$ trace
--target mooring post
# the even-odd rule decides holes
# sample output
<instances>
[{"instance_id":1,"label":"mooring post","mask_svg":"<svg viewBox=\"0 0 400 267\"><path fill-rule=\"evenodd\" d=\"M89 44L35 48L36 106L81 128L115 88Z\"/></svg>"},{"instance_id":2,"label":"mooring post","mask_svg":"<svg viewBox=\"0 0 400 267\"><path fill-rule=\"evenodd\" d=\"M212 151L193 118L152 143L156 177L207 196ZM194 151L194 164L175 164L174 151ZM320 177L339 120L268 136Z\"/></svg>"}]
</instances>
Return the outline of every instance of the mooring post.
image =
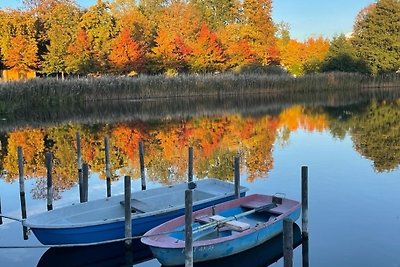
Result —
<instances>
[{"instance_id":1,"label":"mooring post","mask_svg":"<svg viewBox=\"0 0 400 267\"><path fill-rule=\"evenodd\" d=\"M83 173L83 185L82 183L83 191L83 197L82 202L87 202L88 200L88 183L89 171L89 167L87 163L83 163L82 169Z\"/></svg>"},{"instance_id":2,"label":"mooring post","mask_svg":"<svg viewBox=\"0 0 400 267\"><path fill-rule=\"evenodd\" d=\"M189 183L193 182L193 147L189 147L188 154L188 183Z\"/></svg>"},{"instance_id":3,"label":"mooring post","mask_svg":"<svg viewBox=\"0 0 400 267\"><path fill-rule=\"evenodd\" d=\"M185 191L185 267L192 267L193 265L193 246L192 227L192 217L193 195L193 191L189 189L188 189L186 190Z\"/></svg>"},{"instance_id":4,"label":"mooring post","mask_svg":"<svg viewBox=\"0 0 400 267\"><path fill-rule=\"evenodd\" d=\"M301 179L302 177L301 187L302 193L301 191L302 203L302 238L304 239L308 239L308 167L306 166L302 166L301 169Z\"/></svg>"},{"instance_id":5,"label":"mooring post","mask_svg":"<svg viewBox=\"0 0 400 267\"><path fill-rule=\"evenodd\" d=\"M240 156L238 155L234 157L234 180L235 194L235 198L240 198Z\"/></svg>"},{"instance_id":6,"label":"mooring post","mask_svg":"<svg viewBox=\"0 0 400 267\"><path fill-rule=\"evenodd\" d=\"M77 151L77 156L78 174L78 179L79 195L80 201L82 204L83 196L83 185L82 187L83 182L82 165L81 150L81 146L80 133L78 132L76 133Z\"/></svg>"},{"instance_id":7,"label":"mooring post","mask_svg":"<svg viewBox=\"0 0 400 267\"><path fill-rule=\"evenodd\" d=\"M129 176L125 176L124 179L124 194L125 220L125 239L126 237L125 244L126 248L130 248L132 244L132 239L130 239L132 236L132 232L131 211L131 177Z\"/></svg>"},{"instance_id":8,"label":"mooring post","mask_svg":"<svg viewBox=\"0 0 400 267\"><path fill-rule=\"evenodd\" d=\"M139 156L140 166L141 182L141 186L142 190L146 190L146 179L145 174L144 157L144 148L143 141L140 141L139 144Z\"/></svg>"},{"instance_id":9,"label":"mooring post","mask_svg":"<svg viewBox=\"0 0 400 267\"><path fill-rule=\"evenodd\" d=\"M26 219L27 217L26 207L25 188L24 183L23 156L22 147L18 146L17 148L18 160L19 180L20 201L21 209L21 213L22 219ZM27 227L23 226L23 236L24 240L28 239L27 231Z\"/></svg>"},{"instance_id":10,"label":"mooring post","mask_svg":"<svg viewBox=\"0 0 400 267\"><path fill-rule=\"evenodd\" d=\"M309 240L308 238L304 238L302 241L302 267L309 267Z\"/></svg>"},{"instance_id":11,"label":"mooring post","mask_svg":"<svg viewBox=\"0 0 400 267\"><path fill-rule=\"evenodd\" d=\"M105 155L106 173L106 183L107 197L111 197L111 178L110 165L109 146L109 139L107 135L104 139L105 151Z\"/></svg>"},{"instance_id":12,"label":"mooring post","mask_svg":"<svg viewBox=\"0 0 400 267\"><path fill-rule=\"evenodd\" d=\"M293 222L294 221L289 218L285 218L283 221L283 247L284 263L284 267L292 267L293 265Z\"/></svg>"},{"instance_id":13,"label":"mooring post","mask_svg":"<svg viewBox=\"0 0 400 267\"><path fill-rule=\"evenodd\" d=\"M52 210L53 208L53 202L52 204L53 199L53 195L52 176L52 172L53 158L52 153L47 152L45 156L47 172L47 210Z\"/></svg>"},{"instance_id":14,"label":"mooring post","mask_svg":"<svg viewBox=\"0 0 400 267\"><path fill-rule=\"evenodd\" d=\"M1 207L1 195L0 198L0 225L4 224L3 223L2 216L1 217L2 212Z\"/></svg>"}]
</instances>

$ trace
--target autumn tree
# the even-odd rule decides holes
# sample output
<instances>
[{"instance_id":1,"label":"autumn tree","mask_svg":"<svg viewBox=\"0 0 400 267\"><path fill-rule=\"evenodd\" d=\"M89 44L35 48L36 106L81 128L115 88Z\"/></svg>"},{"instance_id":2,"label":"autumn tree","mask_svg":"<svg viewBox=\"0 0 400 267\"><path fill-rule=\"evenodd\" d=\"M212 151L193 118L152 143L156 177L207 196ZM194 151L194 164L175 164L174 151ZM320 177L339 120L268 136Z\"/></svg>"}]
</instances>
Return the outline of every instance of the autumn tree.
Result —
<instances>
[{"instance_id":1,"label":"autumn tree","mask_svg":"<svg viewBox=\"0 0 400 267\"><path fill-rule=\"evenodd\" d=\"M292 38L280 53L281 55L281 62L282 66L286 68L290 73L295 75L299 75L303 74L303 68L302 64L303 56L303 44L293 39Z\"/></svg>"},{"instance_id":2,"label":"autumn tree","mask_svg":"<svg viewBox=\"0 0 400 267\"><path fill-rule=\"evenodd\" d=\"M248 65L257 62L257 55L249 41L245 39L240 36L240 25L236 24L231 24L221 29L218 33L219 39L220 37L221 44L224 49L226 57L226 68L231 69L239 69L240 67Z\"/></svg>"},{"instance_id":3,"label":"autumn tree","mask_svg":"<svg viewBox=\"0 0 400 267\"><path fill-rule=\"evenodd\" d=\"M120 33L114 40L113 44L109 58L116 70L125 73L127 73L133 70L138 71L142 67L143 63L143 53L139 45L132 37L130 33L129 29L125 28Z\"/></svg>"},{"instance_id":4,"label":"autumn tree","mask_svg":"<svg viewBox=\"0 0 400 267\"><path fill-rule=\"evenodd\" d=\"M316 38L310 37L304 42L303 49L303 68L306 73L312 73L319 72L322 64L328 52L330 44L328 39L321 37Z\"/></svg>"},{"instance_id":5,"label":"autumn tree","mask_svg":"<svg viewBox=\"0 0 400 267\"><path fill-rule=\"evenodd\" d=\"M95 60L91 43L88 35L85 30L81 29L78 33L75 40L68 46L66 60L66 70L68 73L81 74L85 74L89 73L95 69Z\"/></svg>"},{"instance_id":6,"label":"autumn tree","mask_svg":"<svg viewBox=\"0 0 400 267\"><path fill-rule=\"evenodd\" d=\"M61 73L63 78L67 67L66 61L67 49L76 37L77 27L80 17L80 11L75 5L64 2L60 2L51 7L51 8L47 13L45 17L46 18L45 23L48 42L47 48L48 52L44 55L43 70L47 73Z\"/></svg>"},{"instance_id":7,"label":"autumn tree","mask_svg":"<svg viewBox=\"0 0 400 267\"><path fill-rule=\"evenodd\" d=\"M97 0L96 4L88 9L81 17L80 27L86 31L92 44L93 52L95 56L98 66L99 70L106 71L110 62L108 61L113 39L117 35L116 23L116 19L112 16L108 2L104 2L103 0Z\"/></svg>"},{"instance_id":8,"label":"autumn tree","mask_svg":"<svg viewBox=\"0 0 400 267\"><path fill-rule=\"evenodd\" d=\"M192 50L185 44L183 40L180 36L175 34L164 28L160 28L157 36L155 40L156 46L152 50L151 56L156 63L159 70L165 72L167 71L178 72L186 69L187 63Z\"/></svg>"},{"instance_id":9,"label":"autumn tree","mask_svg":"<svg viewBox=\"0 0 400 267\"><path fill-rule=\"evenodd\" d=\"M260 63L266 65L270 63L272 59L272 51L275 50L276 43L275 42L275 27L271 17L272 7L272 0L243 0L243 14L241 20L242 27L241 32L242 37L250 43L252 47L252 49L256 54Z\"/></svg>"},{"instance_id":10,"label":"autumn tree","mask_svg":"<svg viewBox=\"0 0 400 267\"><path fill-rule=\"evenodd\" d=\"M18 71L29 71L38 67L38 63L37 48L36 44L34 40L21 35L17 35L10 40L10 48L6 52L4 58L5 64L8 68L12 68Z\"/></svg>"},{"instance_id":11,"label":"autumn tree","mask_svg":"<svg viewBox=\"0 0 400 267\"><path fill-rule=\"evenodd\" d=\"M400 68L400 36L399 32L400 26L400 1L396 0L379 0L376 4L365 10L361 10L362 14L358 16L354 26L354 30L352 42L356 51L356 55L367 62L371 69L372 73L377 74L377 73L394 72Z\"/></svg>"},{"instance_id":12,"label":"autumn tree","mask_svg":"<svg viewBox=\"0 0 400 267\"><path fill-rule=\"evenodd\" d=\"M25 71L37 68L39 63L38 52L38 48L36 36L35 18L30 15L29 13L17 10L11 10L2 12L1 16L0 33L0 50L2 54L5 66L9 68L15 68L16 70Z\"/></svg>"},{"instance_id":13,"label":"autumn tree","mask_svg":"<svg viewBox=\"0 0 400 267\"><path fill-rule=\"evenodd\" d=\"M224 69L223 68L225 59L224 52L218 40L217 35L209 30L208 26L204 23L201 28L198 34L197 42L192 47L193 51L190 60L190 67L193 71L198 72L210 72Z\"/></svg>"}]
</instances>

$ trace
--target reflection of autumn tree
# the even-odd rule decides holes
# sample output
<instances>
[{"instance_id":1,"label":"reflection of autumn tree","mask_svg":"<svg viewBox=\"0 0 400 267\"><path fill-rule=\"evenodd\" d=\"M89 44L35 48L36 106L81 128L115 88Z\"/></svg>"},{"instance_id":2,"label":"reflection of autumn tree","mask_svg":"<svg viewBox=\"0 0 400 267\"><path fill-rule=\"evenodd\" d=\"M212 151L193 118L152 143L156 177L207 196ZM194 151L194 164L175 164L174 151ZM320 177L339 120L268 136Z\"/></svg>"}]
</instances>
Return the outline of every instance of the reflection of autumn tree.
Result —
<instances>
[{"instance_id":1,"label":"reflection of autumn tree","mask_svg":"<svg viewBox=\"0 0 400 267\"><path fill-rule=\"evenodd\" d=\"M9 173L9 182L18 177L16 145L20 145L24 148L26 176L45 177L44 156L45 151L52 152L54 157L53 177L55 190L63 190L69 188L77 183L76 133L80 131L82 154L82 160L89 164L91 171L99 173L100 178L105 178L105 167L104 138L107 134L110 138L110 150L111 172L120 176L129 175L135 178L139 178L138 142L144 139L145 149L145 163L148 179L165 184L170 184L187 179L188 152L188 146L194 147L194 173L197 178L213 177L225 180L233 180L233 158L238 152L242 156L241 167L248 175L248 182L260 177L266 177L273 166L272 152L274 143L278 132L285 132L288 140L290 132L299 129L303 129L307 131L323 131L327 126L326 116L318 110L308 110L298 105L284 110L277 118L268 115L256 117L243 117L239 115L227 115L207 117L199 117L189 120L176 121L170 120L148 123L138 122L122 123L111 125L94 125L90 126L69 124L50 128L44 130L30 129L9 133L7 139L7 146L3 166ZM37 187L33 192L36 197L45 196L45 186L37 181Z\"/></svg>"},{"instance_id":2,"label":"reflection of autumn tree","mask_svg":"<svg viewBox=\"0 0 400 267\"><path fill-rule=\"evenodd\" d=\"M134 123L136 124L122 125L118 125L112 129L111 136L112 138L111 143L113 144L114 150L113 154L118 158L118 165L124 167L120 174L123 175L129 175L133 177L139 177L140 173L138 151L138 145L139 141L145 139L145 127L143 123ZM148 156L146 152L144 156Z\"/></svg>"},{"instance_id":3,"label":"reflection of autumn tree","mask_svg":"<svg viewBox=\"0 0 400 267\"><path fill-rule=\"evenodd\" d=\"M8 174L7 179L9 182L15 179L18 175L18 166L17 147L20 146L22 147L24 160L24 172L26 176L39 176L45 173L43 153L45 148L44 137L43 131L36 129L27 129L19 131L11 132L8 135L8 141L7 152L4 158L3 165L4 169L7 170Z\"/></svg>"},{"instance_id":4,"label":"reflection of autumn tree","mask_svg":"<svg viewBox=\"0 0 400 267\"><path fill-rule=\"evenodd\" d=\"M290 131L294 131L300 128L310 132L314 131L318 131L320 132L324 130L328 127L327 122L327 116L321 112L313 110L307 110L305 107L297 105L298 106L293 106L287 109L283 110L279 116L280 127L286 127Z\"/></svg>"},{"instance_id":5,"label":"reflection of autumn tree","mask_svg":"<svg viewBox=\"0 0 400 267\"><path fill-rule=\"evenodd\" d=\"M355 116L351 119L354 121L351 130L352 137L355 149L362 155L374 162L374 168L379 172L386 171L390 171L398 167L400 163L400 137L399 133L400 129L400 109L399 102L395 103L383 103L381 104L373 103L366 112Z\"/></svg>"}]
</instances>

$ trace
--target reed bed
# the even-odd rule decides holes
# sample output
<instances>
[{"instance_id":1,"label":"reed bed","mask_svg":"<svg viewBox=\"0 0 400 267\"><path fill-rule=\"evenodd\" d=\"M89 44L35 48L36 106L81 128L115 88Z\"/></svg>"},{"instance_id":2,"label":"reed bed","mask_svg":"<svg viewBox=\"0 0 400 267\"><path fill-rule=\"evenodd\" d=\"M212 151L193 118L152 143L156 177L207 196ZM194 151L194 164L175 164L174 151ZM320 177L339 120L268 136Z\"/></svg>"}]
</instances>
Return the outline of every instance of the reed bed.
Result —
<instances>
[{"instance_id":1,"label":"reed bed","mask_svg":"<svg viewBox=\"0 0 400 267\"><path fill-rule=\"evenodd\" d=\"M257 94L278 94L309 93L318 91L333 92L340 90L352 91L365 90L373 90L373 88L400 88L400 75L380 76L367 76L359 74L341 73L315 74L295 78L288 75L235 74L229 73L222 74L186 75L179 75L175 77L167 77L163 75L155 76L121 77L111 76L96 78L88 78L60 80L52 78L42 78L17 82L6 82L0 83L0 113L5 111L13 104L32 106L45 106L70 104L78 102L133 99L131 100L188 97L219 97L219 98Z\"/></svg>"}]
</instances>

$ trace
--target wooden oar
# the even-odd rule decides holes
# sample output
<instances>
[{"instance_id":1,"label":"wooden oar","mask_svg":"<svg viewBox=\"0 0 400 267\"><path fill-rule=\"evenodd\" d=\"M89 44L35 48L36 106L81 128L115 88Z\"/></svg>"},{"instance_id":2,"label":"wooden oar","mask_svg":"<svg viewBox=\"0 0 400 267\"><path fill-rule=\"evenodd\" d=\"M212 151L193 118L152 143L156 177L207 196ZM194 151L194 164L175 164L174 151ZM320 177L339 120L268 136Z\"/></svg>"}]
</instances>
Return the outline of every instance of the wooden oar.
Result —
<instances>
[{"instance_id":1,"label":"wooden oar","mask_svg":"<svg viewBox=\"0 0 400 267\"><path fill-rule=\"evenodd\" d=\"M254 209L241 213L238 214L219 221L215 221L193 228L193 234L196 233L212 228L216 227L230 221L236 220L238 219L254 213L269 210L274 208L278 206L276 205L278 204L272 203L266 205L258 207Z\"/></svg>"}]
</instances>

